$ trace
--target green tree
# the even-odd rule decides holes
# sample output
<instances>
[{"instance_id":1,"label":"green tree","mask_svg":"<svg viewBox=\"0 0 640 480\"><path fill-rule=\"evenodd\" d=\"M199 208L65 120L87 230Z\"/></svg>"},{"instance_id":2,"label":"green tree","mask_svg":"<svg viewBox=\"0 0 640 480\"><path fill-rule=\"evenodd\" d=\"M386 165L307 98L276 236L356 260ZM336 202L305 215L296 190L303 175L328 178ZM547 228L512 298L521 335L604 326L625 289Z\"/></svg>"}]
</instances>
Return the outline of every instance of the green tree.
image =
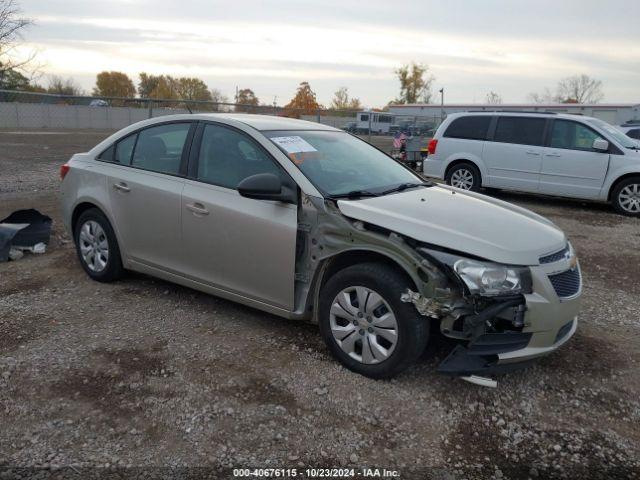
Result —
<instances>
[{"instance_id":1,"label":"green tree","mask_svg":"<svg viewBox=\"0 0 640 480\"><path fill-rule=\"evenodd\" d=\"M348 87L340 87L335 93L330 108L337 110L358 110L362 108L359 98L350 98L348 92Z\"/></svg>"},{"instance_id":2,"label":"green tree","mask_svg":"<svg viewBox=\"0 0 640 480\"><path fill-rule=\"evenodd\" d=\"M153 75L142 72L139 75L138 89L138 93L140 97L145 98L150 98L151 94L157 86L160 80L160 76Z\"/></svg>"},{"instance_id":3,"label":"green tree","mask_svg":"<svg viewBox=\"0 0 640 480\"><path fill-rule=\"evenodd\" d=\"M136 93L136 90L132 81L125 73L114 71L103 71L96 76L96 85L93 90L93 96L110 97L134 97Z\"/></svg>"},{"instance_id":4,"label":"green tree","mask_svg":"<svg viewBox=\"0 0 640 480\"><path fill-rule=\"evenodd\" d=\"M179 98L185 100L208 101L212 101L212 96L206 84L201 79L195 78L181 77L177 82L177 87Z\"/></svg>"},{"instance_id":5,"label":"green tree","mask_svg":"<svg viewBox=\"0 0 640 480\"><path fill-rule=\"evenodd\" d=\"M248 112L255 111L254 107L259 105L259 100L251 89L247 88L238 91L236 102L238 104L235 108L235 111L240 112Z\"/></svg>"},{"instance_id":6,"label":"green tree","mask_svg":"<svg viewBox=\"0 0 640 480\"><path fill-rule=\"evenodd\" d=\"M9 68L10 69L3 69L1 62L0 64L0 89L11 90L26 90L30 87L30 83L28 78L17 70Z\"/></svg>"},{"instance_id":7,"label":"green tree","mask_svg":"<svg viewBox=\"0 0 640 480\"><path fill-rule=\"evenodd\" d=\"M429 73L429 67L425 64L417 64L413 61L411 64L403 66L395 70L397 76L400 83L400 96L394 101L398 104L409 104L421 101L425 103L431 103L433 95L431 89L432 85L436 78Z\"/></svg>"}]
</instances>

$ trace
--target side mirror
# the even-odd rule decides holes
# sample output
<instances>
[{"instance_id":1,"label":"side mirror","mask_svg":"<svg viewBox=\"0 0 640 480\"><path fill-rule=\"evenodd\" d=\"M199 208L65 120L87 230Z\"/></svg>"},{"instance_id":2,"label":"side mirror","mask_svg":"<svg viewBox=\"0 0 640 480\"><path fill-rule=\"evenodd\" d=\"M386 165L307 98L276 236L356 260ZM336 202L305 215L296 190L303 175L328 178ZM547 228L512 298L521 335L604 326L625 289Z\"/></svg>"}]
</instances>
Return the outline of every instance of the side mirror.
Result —
<instances>
[{"instance_id":1,"label":"side mirror","mask_svg":"<svg viewBox=\"0 0 640 480\"><path fill-rule=\"evenodd\" d=\"M254 174L246 178L238 184L237 189L241 196L254 199L280 201L287 203L295 203L295 196L291 189L283 185L281 179L275 175L270 173Z\"/></svg>"},{"instance_id":2,"label":"side mirror","mask_svg":"<svg viewBox=\"0 0 640 480\"><path fill-rule=\"evenodd\" d=\"M593 149L596 150L600 151L605 152L609 150L609 142L603 139L595 139L593 143Z\"/></svg>"}]
</instances>

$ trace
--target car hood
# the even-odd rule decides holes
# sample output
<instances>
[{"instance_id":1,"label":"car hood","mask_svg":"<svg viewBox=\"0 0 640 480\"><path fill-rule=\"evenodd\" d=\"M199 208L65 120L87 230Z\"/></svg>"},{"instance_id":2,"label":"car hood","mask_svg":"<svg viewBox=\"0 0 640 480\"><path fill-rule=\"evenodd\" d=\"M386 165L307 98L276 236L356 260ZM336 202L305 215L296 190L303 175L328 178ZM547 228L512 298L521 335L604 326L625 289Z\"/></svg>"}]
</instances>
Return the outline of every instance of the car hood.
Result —
<instances>
[{"instance_id":1,"label":"car hood","mask_svg":"<svg viewBox=\"0 0 640 480\"><path fill-rule=\"evenodd\" d=\"M538 265L540 257L561 250L567 243L566 235L550 221L526 209L476 193L463 191L443 186L431 186L383 196L356 200L338 200L338 207L345 216L385 228L416 240L505 264L522 265Z\"/></svg>"}]
</instances>

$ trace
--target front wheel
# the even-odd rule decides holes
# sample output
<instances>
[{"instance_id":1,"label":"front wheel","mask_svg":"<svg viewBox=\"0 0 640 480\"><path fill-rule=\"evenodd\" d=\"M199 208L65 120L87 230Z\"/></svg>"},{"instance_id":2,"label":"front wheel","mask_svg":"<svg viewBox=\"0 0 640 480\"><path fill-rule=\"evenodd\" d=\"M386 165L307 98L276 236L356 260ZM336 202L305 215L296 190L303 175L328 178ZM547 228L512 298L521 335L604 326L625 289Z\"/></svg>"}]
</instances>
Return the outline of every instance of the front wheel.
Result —
<instances>
[{"instance_id":1,"label":"front wheel","mask_svg":"<svg viewBox=\"0 0 640 480\"><path fill-rule=\"evenodd\" d=\"M612 193L612 203L614 208L617 212L627 216L640 217L640 177L633 177L622 181L618 184Z\"/></svg>"},{"instance_id":2,"label":"front wheel","mask_svg":"<svg viewBox=\"0 0 640 480\"><path fill-rule=\"evenodd\" d=\"M466 190L474 191L476 192L480 190L481 184L481 177L478 168L473 164L465 162L456 165L449 170L446 176L446 183L454 187Z\"/></svg>"},{"instance_id":3,"label":"front wheel","mask_svg":"<svg viewBox=\"0 0 640 480\"><path fill-rule=\"evenodd\" d=\"M346 268L332 276L321 291L318 314L321 334L332 354L348 369L374 379L390 378L404 370L414 362L424 350L428 341L429 329L428 319L421 317L412 304L401 302L400 298L403 292L412 287L410 280L395 269L380 263L363 263Z\"/></svg>"}]
</instances>

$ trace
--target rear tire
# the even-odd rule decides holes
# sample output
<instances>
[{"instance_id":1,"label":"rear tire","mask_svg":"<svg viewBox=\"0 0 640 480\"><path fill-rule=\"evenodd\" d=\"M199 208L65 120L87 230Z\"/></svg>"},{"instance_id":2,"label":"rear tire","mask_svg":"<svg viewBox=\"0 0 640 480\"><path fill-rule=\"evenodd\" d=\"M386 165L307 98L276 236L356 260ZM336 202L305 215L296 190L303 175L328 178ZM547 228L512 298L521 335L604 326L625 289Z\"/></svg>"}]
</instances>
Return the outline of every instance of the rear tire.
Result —
<instances>
[{"instance_id":1,"label":"rear tire","mask_svg":"<svg viewBox=\"0 0 640 480\"><path fill-rule=\"evenodd\" d=\"M94 280L101 282L112 282L122 277L124 273L118 243L113 229L108 220L102 212L96 208L92 208L83 212L78 219L75 226L74 237L78 257L85 272Z\"/></svg>"},{"instance_id":2,"label":"rear tire","mask_svg":"<svg viewBox=\"0 0 640 480\"><path fill-rule=\"evenodd\" d=\"M473 164L469 162L465 162L457 164L448 171L446 177L446 183L457 188L478 192L481 187L481 175L477 167Z\"/></svg>"},{"instance_id":3,"label":"rear tire","mask_svg":"<svg viewBox=\"0 0 640 480\"><path fill-rule=\"evenodd\" d=\"M625 216L640 217L640 177L631 177L620 182L614 189L611 196L611 201L614 208L617 212Z\"/></svg>"},{"instance_id":4,"label":"rear tire","mask_svg":"<svg viewBox=\"0 0 640 480\"><path fill-rule=\"evenodd\" d=\"M389 266L379 263L362 263L343 269L330 278L320 292L319 311L319 325L323 339L334 356L347 368L355 372L374 379L391 378L407 368L422 354L427 344L429 335L429 320L420 316L413 305L400 300L401 295L409 288L415 288L406 276Z\"/></svg>"}]
</instances>

